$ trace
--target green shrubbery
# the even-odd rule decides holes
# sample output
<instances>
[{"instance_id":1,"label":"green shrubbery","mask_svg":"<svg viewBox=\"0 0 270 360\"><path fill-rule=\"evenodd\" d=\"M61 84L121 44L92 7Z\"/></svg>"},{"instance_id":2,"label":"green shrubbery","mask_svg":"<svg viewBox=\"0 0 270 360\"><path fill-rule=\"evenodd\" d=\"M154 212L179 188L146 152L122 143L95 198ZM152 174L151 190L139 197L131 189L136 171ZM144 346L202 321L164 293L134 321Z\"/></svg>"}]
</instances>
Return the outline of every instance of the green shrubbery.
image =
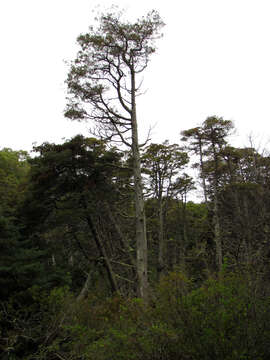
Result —
<instances>
[{"instance_id":1,"label":"green shrubbery","mask_svg":"<svg viewBox=\"0 0 270 360\"><path fill-rule=\"evenodd\" d=\"M223 273L219 279L210 279L198 288L180 272L173 272L163 278L153 295L153 299L147 306L139 299L125 299L118 296L102 301L93 295L79 302L63 290L53 291L48 302L52 316L47 328L47 343L42 345L39 357L31 357L31 359L56 359L61 357L70 359L99 360L209 360L213 359L224 360L262 360L270 358L270 298L265 290L258 285L250 276L238 274ZM54 326L52 333L52 322Z\"/></svg>"}]
</instances>

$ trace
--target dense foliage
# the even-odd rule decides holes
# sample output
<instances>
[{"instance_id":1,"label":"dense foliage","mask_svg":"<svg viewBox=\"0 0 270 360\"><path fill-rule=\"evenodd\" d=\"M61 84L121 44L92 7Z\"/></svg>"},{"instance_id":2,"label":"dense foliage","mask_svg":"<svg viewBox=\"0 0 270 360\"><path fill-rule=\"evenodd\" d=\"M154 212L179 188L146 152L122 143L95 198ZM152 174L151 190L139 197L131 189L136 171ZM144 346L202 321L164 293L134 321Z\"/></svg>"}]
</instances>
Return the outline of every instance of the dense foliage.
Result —
<instances>
[{"instance_id":1,"label":"dense foliage","mask_svg":"<svg viewBox=\"0 0 270 360\"><path fill-rule=\"evenodd\" d=\"M68 80L69 90L73 95L66 114L72 118L90 118L99 123L100 136L87 138L78 135L60 144L44 143L33 148L32 157L25 152L2 148L0 154L0 360L127 360L268 360L270 356L270 283L269 279L270 205L270 157L267 151L261 152L253 146L238 148L231 146L229 139L234 127L231 121L211 115L198 127L182 131L179 145L167 142L140 145L138 141L135 97L139 89L135 85L135 76L145 69L154 48L153 42L162 23L157 13L153 12L135 24L123 23L111 14L102 18L101 27L94 33L79 36L82 49L72 67ZM194 191L200 192L203 202L197 203L189 200ZM114 98L104 83L109 82L116 94ZM131 85L125 80L131 75Z\"/></svg>"},{"instance_id":2,"label":"dense foliage","mask_svg":"<svg viewBox=\"0 0 270 360\"><path fill-rule=\"evenodd\" d=\"M187 175L188 156L184 149L168 143L154 144L146 149L142 158L145 189L145 200L149 250L149 275L151 294L148 304L136 296L136 271L134 233L134 209L132 172L130 166L130 155L97 139L78 136L59 145L46 143L34 148L35 156L30 158L26 153L4 149L0 150L1 182L1 251L0 258L1 290L0 345L3 359L195 359L268 359L270 335L269 230L269 156L258 153L254 148L236 149L227 144L216 153L218 172L214 172L210 150L202 148L202 153L199 176L204 177L207 202L197 203L186 200L196 183ZM215 234L217 224L214 216L218 216L222 253L222 268L217 267ZM215 214L215 196L218 196L218 210ZM216 193L212 181L218 184ZM160 241L163 242L162 259Z\"/></svg>"}]
</instances>

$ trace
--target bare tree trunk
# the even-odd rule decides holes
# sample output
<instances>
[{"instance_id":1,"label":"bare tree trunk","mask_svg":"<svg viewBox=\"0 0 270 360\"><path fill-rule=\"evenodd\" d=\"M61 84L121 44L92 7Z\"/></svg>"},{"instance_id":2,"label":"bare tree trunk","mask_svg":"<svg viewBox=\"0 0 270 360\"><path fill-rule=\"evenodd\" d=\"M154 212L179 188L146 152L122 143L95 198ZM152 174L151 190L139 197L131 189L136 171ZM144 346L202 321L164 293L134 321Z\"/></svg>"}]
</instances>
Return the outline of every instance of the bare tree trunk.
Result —
<instances>
[{"instance_id":1,"label":"bare tree trunk","mask_svg":"<svg viewBox=\"0 0 270 360\"><path fill-rule=\"evenodd\" d=\"M82 289L76 300L79 301L83 299L87 296L89 289L90 282L91 278L91 270L90 270L87 276L86 280Z\"/></svg>"},{"instance_id":2,"label":"bare tree trunk","mask_svg":"<svg viewBox=\"0 0 270 360\"><path fill-rule=\"evenodd\" d=\"M91 231L97 246L102 257L104 262L105 267L107 271L108 276L112 291L117 293L118 291L117 281L116 281L114 273L109 259L106 253L106 251L103 245L102 239L100 237L96 229L90 216L88 215L87 214L86 219L89 227Z\"/></svg>"},{"instance_id":3,"label":"bare tree trunk","mask_svg":"<svg viewBox=\"0 0 270 360\"><path fill-rule=\"evenodd\" d=\"M135 94L136 90L135 81L135 74L134 69L131 72L131 91L132 113L132 144L133 166L135 201L136 240L137 252L137 264L138 286L138 296L145 300L147 303L148 297L148 284L147 261L147 246L146 225L144 205L143 190L141 171L141 164L139 147L138 134L137 120L136 113L136 107Z\"/></svg>"},{"instance_id":4,"label":"bare tree trunk","mask_svg":"<svg viewBox=\"0 0 270 360\"><path fill-rule=\"evenodd\" d=\"M158 276L159 280L161 279L164 273L164 252L165 248L164 233L164 226L163 207L163 200L161 195L158 201L159 201L159 210L158 208L159 214L159 244L158 263Z\"/></svg>"},{"instance_id":5,"label":"bare tree trunk","mask_svg":"<svg viewBox=\"0 0 270 360\"><path fill-rule=\"evenodd\" d=\"M249 220L249 214L247 200L246 196L244 193L243 202L243 210L244 224L246 225L244 230L245 236L244 240L245 244L245 252L246 264L248 264L249 266L251 259L251 252L252 234L250 229Z\"/></svg>"},{"instance_id":6,"label":"bare tree trunk","mask_svg":"<svg viewBox=\"0 0 270 360\"><path fill-rule=\"evenodd\" d=\"M199 151L200 163L201 173L203 189L205 203L208 209L208 202L206 186L206 181L204 167L203 159L202 146L202 141L200 137L199 142Z\"/></svg>"},{"instance_id":7,"label":"bare tree trunk","mask_svg":"<svg viewBox=\"0 0 270 360\"><path fill-rule=\"evenodd\" d=\"M132 270L134 273L135 276L136 274L136 264L135 260L132 255L129 248L127 240L124 235L116 219L111 210L111 209L110 205L106 202L105 201L105 206L109 217L114 226L120 241L120 243L123 248L129 259L130 265L132 265Z\"/></svg>"},{"instance_id":8,"label":"bare tree trunk","mask_svg":"<svg viewBox=\"0 0 270 360\"><path fill-rule=\"evenodd\" d=\"M180 260L180 264L183 270L185 270L186 264L186 248L188 244L187 228L186 213L186 203L187 201L186 196L186 192L182 197L182 210L183 228L183 243Z\"/></svg>"},{"instance_id":9,"label":"bare tree trunk","mask_svg":"<svg viewBox=\"0 0 270 360\"><path fill-rule=\"evenodd\" d=\"M52 254L52 265L55 266L56 266L56 261L55 256L56 255Z\"/></svg>"},{"instance_id":10,"label":"bare tree trunk","mask_svg":"<svg viewBox=\"0 0 270 360\"><path fill-rule=\"evenodd\" d=\"M220 224L218 210L218 203L217 192L215 189L214 200L214 215L213 219L214 225L214 238L216 246L216 261L218 269L218 271L221 271L222 269L223 259L222 248L221 237Z\"/></svg>"},{"instance_id":11,"label":"bare tree trunk","mask_svg":"<svg viewBox=\"0 0 270 360\"><path fill-rule=\"evenodd\" d=\"M216 262L219 273L222 269L223 261L222 244L221 237L220 220L219 216L218 195L218 156L216 152L216 148L214 143L212 139L212 147L214 158L215 167L214 184L214 214L213 218L214 228L214 239L216 246Z\"/></svg>"}]
</instances>

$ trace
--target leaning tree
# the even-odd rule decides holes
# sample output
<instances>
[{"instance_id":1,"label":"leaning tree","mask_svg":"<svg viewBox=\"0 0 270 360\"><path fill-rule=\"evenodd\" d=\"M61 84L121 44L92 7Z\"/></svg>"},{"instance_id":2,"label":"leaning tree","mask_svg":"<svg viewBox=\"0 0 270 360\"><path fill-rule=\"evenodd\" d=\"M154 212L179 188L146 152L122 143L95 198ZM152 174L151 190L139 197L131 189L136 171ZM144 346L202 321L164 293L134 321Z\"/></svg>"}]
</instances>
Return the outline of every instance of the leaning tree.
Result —
<instances>
[{"instance_id":1,"label":"leaning tree","mask_svg":"<svg viewBox=\"0 0 270 360\"><path fill-rule=\"evenodd\" d=\"M75 60L72 64L67 81L69 95L69 102L65 115L74 120L92 120L95 124L95 134L107 139L119 141L131 149L133 162L132 163L134 182L136 232L138 295L147 300L148 279L147 274L147 243L140 155L140 146L138 136L138 128L136 106L136 99L140 92L140 76L148 64L150 55L155 52L155 40L160 37L159 32L163 24L159 15L155 10L133 23L121 19L123 14L110 13L101 15L98 20L98 27L89 27L89 32L78 37L80 49Z\"/></svg>"}]
</instances>

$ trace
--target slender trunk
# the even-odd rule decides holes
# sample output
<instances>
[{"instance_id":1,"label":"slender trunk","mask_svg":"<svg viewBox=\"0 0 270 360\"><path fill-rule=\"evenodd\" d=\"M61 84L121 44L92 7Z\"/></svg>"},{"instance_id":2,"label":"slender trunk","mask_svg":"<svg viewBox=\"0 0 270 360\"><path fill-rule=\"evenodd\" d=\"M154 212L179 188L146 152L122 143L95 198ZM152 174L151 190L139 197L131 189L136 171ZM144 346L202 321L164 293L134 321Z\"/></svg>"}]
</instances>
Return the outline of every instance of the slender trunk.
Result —
<instances>
[{"instance_id":1,"label":"slender trunk","mask_svg":"<svg viewBox=\"0 0 270 360\"><path fill-rule=\"evenodd\" d=\"M187 229L186 218L186 193L185 193L182 198L182 209L183 227L183 244L182 248L181 261L180 263L184 271L186 263L185 265L186 248L188 243Z\"/></svg>"},{"instance_id":2,"label":"slender trunk","mask_svg":"<svg viewBox=\"0 0 270 360\"><path fill-rule=\"evenodd\" d=\"M163 208L163 200L161 195L159 199L158 198L159 206L159 244L158 263L158 274L159 280L161 279L163 274L164 274L164 249L165 245L164 238L164 227Z\"/></svg>"},{"instance_id":3,"label":"slender trunk","mask_svg":"<svg viewBox=\"0 0 270 360\"><path fill-rule=\"evenodd\" d=\"M222 269L223 260L222 249L221 237L220 224L218 210L218 201L217 192L215 189L214 200L214 215L213 219L214 227L214 238L216 246L216 264L217 262L218 271L221 271Z\"/></svg>"},{"instance_id":4,"label":"slender trunk","mask_svg":"<svg viewBox=\"0 0 270 360\"><path fill-rule=\"evenodd\" d=\"M102 256L104 263L108 276L112 291L113 292L118 292L118 288L114 273L112 269L110 261L106 253L106 251L103 245L103 243L96 229L90 216L88 215L87 214L86 219L89 227L91 231L101 256Z\"/></svg>"},{"instance_id":5,"label":"slender trunk","mask_svg":"<svg viewBox=\"0 0 270 360\"><path fill-rule=\"evenodd\" d=\"M200 163L201 173L202 181L204 196L205 203L208 209L208 202L206 186L206 181L204 169L203 157L202 150L202 141L200 137L199 140L199 149Z\"/></svg>"},{"instance_id":6,"label":"slender trunk","mask_svg":"<svg viewBox=\"0 0 270 360\"><path fill-rule=\"evenodd\" d=\"M55 266L56 266L56 261L55 256L56 255L52 254L52 265Z\"/></svg>"},{"instance_id":7,"label":"slender trunk","mask_svg":"<svg viewBox=\"0 0 270 360\"><path fill-rule=\"evenodd\" d=\"M229 180L231 187L231 191L233 200L234 214L233 219L234 217L233 225L234 223L234 244L232 244L232 246L234 245L236 250L233 251L235 258L237 264L239 261L239 250L241 242L242 242L244 225L242 215L239 198L238 191L236 187L235 189L236 180L237 182L230 155L227 160L226 159L230 177Z\"/></svg>"},{"instance_id":8,"label":"slender trunk","mask_svg":"<svg viewBox=\"0 0 270 360\"><path fill-rule=\"evenodd\" d=\"M212 141L212 147L214 158L215 167L214 184L214 214L213 218L214 228L214 238L216 246L216 262L219 273L222 269L223 260L222 247L221 237L220 222L219 216L218 195L218 156L216 152L215 144Z\"/></svg>"},{"instance_id":9,"label":"slender trunk","mask_svg":"<svg viewBox=\"0 0 270 360\"><path fill-rule=\"evenodd\" d=\"M109 218L113 224L119 238L120 243L123 248L129 259L130 265L132 265L132 270L135 276L136 276L136 264L135 260L132 255L129 247L128 244L127 240L124 235L116 219L111 210L111 209L110 205L106 202L105 201L105 205Z\"/></svg>"},{"instance_id":10,"label":"slender trunk","mask_svg":"<svg viewBox=\"0 0 270 360\"><path fill-rule=\"evenodd\" d=\"M87 276L86 280L82 289L79 295L78 295L76 300L79 301L83 299L87 296L89 289L91 278L91 270L90 270Z\"/></svg>"},{"instance_id":11,"label":"slender trunk","mask_svg":"<svg viewBox=\"0 0 270 360\"><path fill-rule=\"evenodd\" d=\"M241 212L241 209L237 189L233 189L232 191L235 205L236 213L234 218L234 222L236 225L235 237L236 245L237 249L239 249L241 241L242 241L243 235L244 224ZM239 258L239 250L238 250L236 254L236 260L238 264Z\"/></svg>"},{"instance_id":12,"label":"slender trunk","mask_svg":"<svg viewBox=\"0 0 270 360\"><path fill-rule=\"evenodd\" d=\"M141 164L139 147L138 134L138 130L136 112L136 106L135 95L136 91L135 80L135 72L133 67L131 70L131 91L132 113L132 144L133 166L135 202L136 237L137 257L138 292L138 296L147 301L148 297L148 284L147 261L147 247L146 226L144 205L143 192L142 180L141 171Z\"/></svg>"},{"instance_id":13,"label":"slender trunk","mask_svg":"<svg viewBox=\"0 0 270 360\"><path fill-rule=\"evenodd\" d=\"M252 234L250 229L249 220L249 213L248 209L247 198L245 194L244 193L243 202L243 214L245 226L244 232L245 236L244 240L245 250L245 256L246 264L250 264L251 249L250 249L252 241Z\"/></svg>"}]
</instances>

